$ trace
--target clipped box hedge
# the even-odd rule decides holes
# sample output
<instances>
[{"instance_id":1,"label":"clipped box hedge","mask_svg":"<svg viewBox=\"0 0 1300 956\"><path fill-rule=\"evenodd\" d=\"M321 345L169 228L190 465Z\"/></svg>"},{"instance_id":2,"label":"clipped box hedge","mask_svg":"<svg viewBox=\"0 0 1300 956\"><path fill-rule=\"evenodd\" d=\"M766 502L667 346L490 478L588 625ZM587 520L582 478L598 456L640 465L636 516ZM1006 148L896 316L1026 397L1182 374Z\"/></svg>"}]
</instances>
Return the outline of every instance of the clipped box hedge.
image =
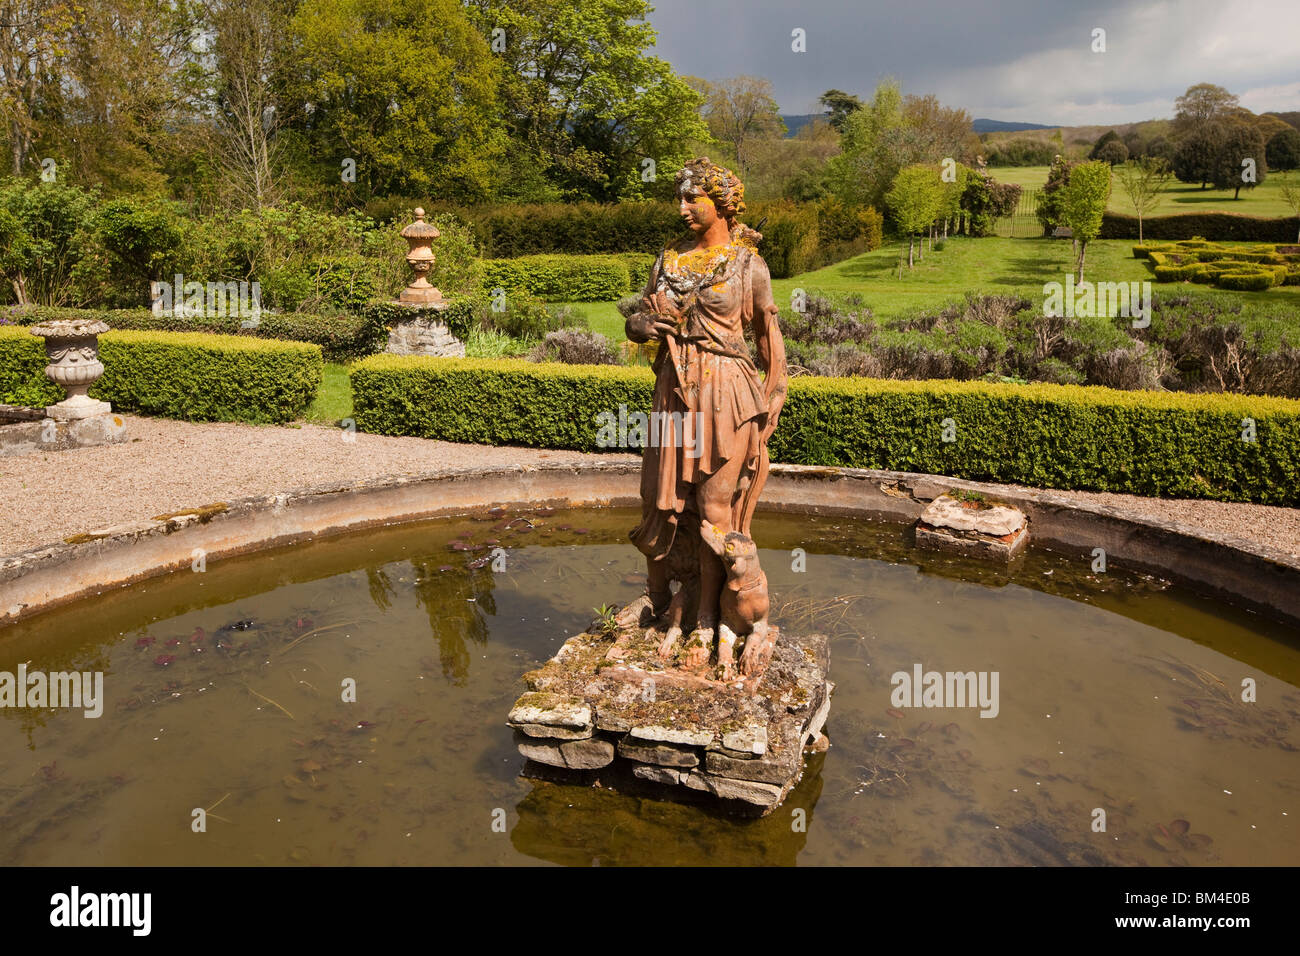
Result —
<instances>
[{"instance_id":1,"label":"clipped box hedge","mask_svg":"<svg viewBox=\"0 0 1300 956\"><path fill-rule=\"evenodd\" d=\"M774 461L924 472L1042 487L1300 505L1300 401L1256 396L1115 391L1096 387L798 377L791 380L788 402L770 448ZM454 360L382 355L360 361L351 371L356 422L363 431L455 441L597 451L598 413L649 409L654 378L645 368L535 364L520 360ZM952 419L956 442L942 442L945 419ZM1244 419L1252 419L1255 441L1243 440Z\"/></svg>"},{"instance_id":2,"label":"clipped box hedge","mask_svg":"<svg viewBox=\"0 0 1300 956\"><path fill-rule=\"evenodd\" d=\"M149 331L195 332L308 342L320 345L327 360L341 362L371 354L383 348L386 343L383 316L355 315L324 316L311 313L285 313L262 311L255 323L236 315L225 316L177 315L171 312L155 313L146 308L116 310L51 307L15 307L1 313L11 322L25 326L53 319L95 318L104 321L114 330L125 329Z\"/></svg>"},{"instance_id":3,"label":"clipped box hedge","mask_svg":"<svg viewBox=\"0 0 1300 956\"><path fill-rule=\"evenodd\" d=\"M1142 233L1144 240L1157 239L1185 240L1197 235L1211 240L1280 243L1295 242L1300 231L1300 218L1262 218L1230 213L1190 213L1147 218L1142 219ZM1137 239L1139 233L1137 217L1125 214L1105 212L1098 239Z\"/></svg>"},{"instance_id":4,"label":"clipped box hedge","mask_svg":"<svg viewBox=\"0 0 1300 956\"><path fill-rule=\"evenodd\" d=\"M300 418L316 394L324 372L321 348L315 344L202 333L179 333L121 330L100 335L100 356L106 372L90 391L91 396L113 403L114 409L195 421L234 421L282 423ZM44 373L46 359L43 341L23 328L0 327L0 403L39 406L63 400L63 390L49 382Z\"/></svg>"},{"instance_id":5,"label":"clipped box hedge","mask_svg":"<svg viewBox=\"0 0 1300 956\"><path fill-rule=\"evenodd\" d=\"M632 276L627 262L622 255L575 255L547 254L508 259L494 259L485 261L484 288L490 290L499 287L509 292L523 292L547 301L566 301L589 302L615 300L632 291Z\"/></svg>"}]
</instances>

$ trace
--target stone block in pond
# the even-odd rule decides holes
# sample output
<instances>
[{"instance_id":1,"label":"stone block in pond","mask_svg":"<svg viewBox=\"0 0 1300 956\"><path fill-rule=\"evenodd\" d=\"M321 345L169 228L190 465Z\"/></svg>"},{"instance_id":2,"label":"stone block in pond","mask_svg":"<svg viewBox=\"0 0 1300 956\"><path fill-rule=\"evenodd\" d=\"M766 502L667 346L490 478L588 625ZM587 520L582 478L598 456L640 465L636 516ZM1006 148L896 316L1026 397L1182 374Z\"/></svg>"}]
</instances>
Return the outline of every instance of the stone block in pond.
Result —
<instances>
[{"instance_id":1,"label":"stone block in pond","mask_svg":"<svg viewBox=\"0 0 1300 956\"><path fill-rule=\"evenodd\" d=\"M823 751L827 744L823 731L829 713L833 684L827 680L830 647L824 634L794 635L778 630L771 661L760 675L729 682L715 679L709 666L689 670L662 659L657 652L665 634L660 628L631 625L615 630L597 626L569 639L546 665L523 676L528 688L507 715L520 753L530 761L524 775L622 790L652 791L657 796L722 800L735 809L766 814L781 804L803 774L805 751Z\"/></svg>"},{"instance_id":2,"label":"stone block in pond","mask_svg":"<svg viewBox=\"0 0 1300 956\"><path fill-rule=\"evenodd\" d=\"M977 497L964 498L948 493L936 498L925 508L916 526L916 544L921 548L990 559L1006 563L1019 556L1027 546L1029 538L1027 518L1022 511L1008 505L989 502Z\"/></svg>"}]
</instances>

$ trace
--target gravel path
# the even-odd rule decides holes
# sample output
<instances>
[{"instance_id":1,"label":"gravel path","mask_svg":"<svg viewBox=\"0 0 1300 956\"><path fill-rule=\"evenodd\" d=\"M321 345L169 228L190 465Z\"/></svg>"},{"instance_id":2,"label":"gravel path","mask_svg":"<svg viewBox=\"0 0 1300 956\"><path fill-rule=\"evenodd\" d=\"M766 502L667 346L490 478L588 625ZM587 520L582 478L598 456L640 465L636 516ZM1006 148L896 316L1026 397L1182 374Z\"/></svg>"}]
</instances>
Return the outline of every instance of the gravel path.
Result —
<instances>
[{"instance_id":1,"label":"gravel path","mask_svg":"<svg viewBox=\"0 0 1300 956\"><path fill-rule=\"evenodd\" d=\"M329 482L499 464L580 461L591 456L576 452L457 444L413 438L395 438L356 433L354 442L345 442L338 428L309 425L296 428L220 423L201 424L127 416L129 441L125 444L41 454L0 458L0 556L102 527L215 502ZM1240 536L1296 556L1300 553L1300 509L1192 500L1155 499L1107 493L1056 492L1069 498L1102 504L1211 531Z\"/></svg>"}]
</instances>

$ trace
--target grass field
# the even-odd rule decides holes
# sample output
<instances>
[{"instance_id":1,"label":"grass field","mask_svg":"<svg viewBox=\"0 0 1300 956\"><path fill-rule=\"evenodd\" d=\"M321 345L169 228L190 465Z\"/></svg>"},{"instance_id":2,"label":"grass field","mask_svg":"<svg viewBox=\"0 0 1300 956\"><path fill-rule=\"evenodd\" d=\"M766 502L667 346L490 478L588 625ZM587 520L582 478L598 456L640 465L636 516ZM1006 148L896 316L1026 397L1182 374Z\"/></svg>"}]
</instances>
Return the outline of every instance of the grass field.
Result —
<instances>
[{"instance_id":1,"label":"grass field","mask_svg":"<svg viewBox=\"0 0 1300 956\"><path fill-rule=\"evenodd\" d=\"M1199 184L1188 184L1172 180L1155 209L1147 215L1157 216L1203 212L1225 212L1264 217L1290 217L1296 214L1281 198L1280 189L1285 179L1283 174L1270 173L1260 185L1250 190L1242 189L1240 200L1234 200L1232 190L1200 189ZM991 173L997 181L1019 184L1027 190L1042 188L1046 183L1049 166L989 168ZM1135 210L1117 179L1113 179L1111 198L1108 209L1114 212L1135 215ZM1286 174L1292 182L1300 182L1300 172Z\"/></svg>"}]
</instances>

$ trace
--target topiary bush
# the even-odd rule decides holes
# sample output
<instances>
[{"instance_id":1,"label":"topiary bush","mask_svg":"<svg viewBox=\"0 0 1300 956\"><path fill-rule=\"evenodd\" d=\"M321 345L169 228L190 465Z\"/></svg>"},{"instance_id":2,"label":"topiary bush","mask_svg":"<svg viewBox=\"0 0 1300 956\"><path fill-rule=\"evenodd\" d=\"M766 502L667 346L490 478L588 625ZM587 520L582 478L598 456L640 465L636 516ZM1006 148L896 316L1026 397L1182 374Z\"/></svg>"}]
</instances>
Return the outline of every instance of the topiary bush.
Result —
<instances>
[{"instance_id":1,"label":"topiary bush","mask_svg":"<svg viewBox=\"0 0 1300 956\"><path fill-rule=\"evenodd\" d=\"M89 394L113 404L116 409L194 421L240 421L277 424L300 418L314 397L324 374L321 348L312 344L199 333L180 333L115 330L100 336L100 354L106 370ZM23 328L0 327L0 404L48 404L63 399L62 390L44 381L45 353L42 340Z\"/></svg>"},{"instance_id":2,"label":"topiary bush","mask_svg":"<svg viewBox=\"0 0 1300 956\"><path fill-rule=\"evenodd\" d=\"M1022 386L980 382L920 382L802 377L791 380L788 400L770 447L774 461L924 472L1042 487L1300 505L1300 402L1280 398L1112 391L1104 388L1039 384ZM351 371L356 421L363 431L457 441L598 451L598 414L627 409L649 411L654 376L645 368L568 366L509 360L454 360L382 355L360 361ZM941 441L946 419L955 424L956 442ZM1254 424L1254 442L1241 438L1246 418Z\"/></svg>"}]
</instances>

